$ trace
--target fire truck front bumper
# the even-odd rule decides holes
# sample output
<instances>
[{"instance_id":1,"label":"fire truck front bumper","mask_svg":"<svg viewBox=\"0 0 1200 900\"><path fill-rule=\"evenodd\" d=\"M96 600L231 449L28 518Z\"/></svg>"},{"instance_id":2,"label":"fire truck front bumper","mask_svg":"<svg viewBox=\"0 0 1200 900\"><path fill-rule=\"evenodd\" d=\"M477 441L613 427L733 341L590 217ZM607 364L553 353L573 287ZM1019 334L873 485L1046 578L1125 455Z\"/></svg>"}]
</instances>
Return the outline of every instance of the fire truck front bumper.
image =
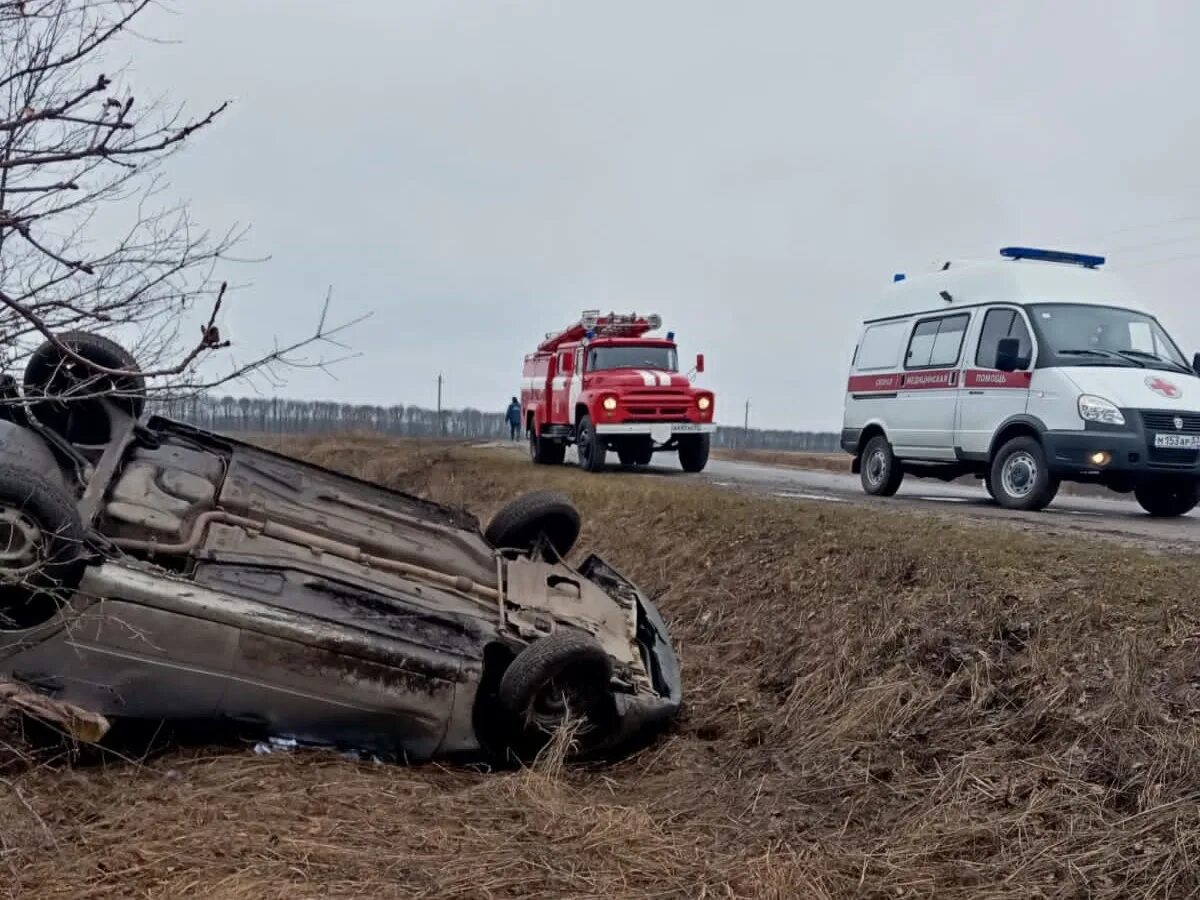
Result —
<instances>
[{"instance_id":1,"label":"fire truck front bumper","mask_svg":"<svg viewBox=\"0 0 1200 900\"><path fill-rule=\"evenodd\" d=\"M608 437L646 435L657 443L665 443L677 437L692 434L710 434L716 431L716 423L671 422L667 423L635 422L637 423L595 423L595 434Z\"/></svg>"}]
</instances>

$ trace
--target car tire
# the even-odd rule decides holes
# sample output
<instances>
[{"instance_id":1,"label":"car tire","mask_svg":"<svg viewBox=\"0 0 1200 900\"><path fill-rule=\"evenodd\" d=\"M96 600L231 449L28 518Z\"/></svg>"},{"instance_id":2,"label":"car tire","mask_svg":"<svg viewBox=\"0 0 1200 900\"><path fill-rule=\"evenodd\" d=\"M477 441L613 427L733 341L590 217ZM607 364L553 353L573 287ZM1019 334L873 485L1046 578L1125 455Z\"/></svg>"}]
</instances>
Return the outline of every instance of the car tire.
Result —
<instances>
[{"instance_id":1,"label":"car tire","mask_svg":"<svg viewBox=\"0 0 1200 900\"><path fill-rule=\"evenodd\" d=\"M898 490L903 480L904 474L902 465L894 455L890 443L884 435L876 434L867 444L862 453L860 471L860 481L865 492L870 495L888 497L893 496Z\"/></svg>"},{"instance_id":2,"label":"car tire","mask_svg":"<svg viewBox=\"0 0 1200 900\"><path fill-rule=\"evenodd\" d=\"M1024 511L1038 511L1045 508L1056 496L1060 483L1059 479L1050 472L1043 448L1036 438L1029 436L1019 436L1006 442L995 454L990 467L989 478L995 500L1003 508Z\"/></svg>"},{"instance_id":3,"label":"car tire","mask_svg":"<svg viewBox=\"0 0 1200 900\"><path fill-rule=\"evenodd\" d=\"M577 425L577 448L580 468L592 473L604 471L607 449L604 444L595 433L594 426L589 416L585 414L579 421Z\"/></svg>"},{"instance_id":4,"label":"car tire","mask_svg":"<svg viewBox=\"0 0 1200 900\"><path fill-rule=\"evenodd\" d=\"M0 630L19 630L34 627L51 619L78 585L85 566L83 552L85 532L72 496L39 474L18 466L0 465L0 529L3 533L3 552L0 556Z\"/></svg>"},{"instance_id":5,"label":"car tire","mask_svg":"<svg viewBox=\"0 0 1200 900\"><path fill-rule=\"evenodd\" d=\"M692 473L700 473L706 466L709 458L711 445L710 434L684 436L680 438L678 452L680 465L685 472Z\"/></svg>"},{"instance_id":6,"label":"car tire","mask_svg":"<svg viewBox=\"0 0 1200 900\"><path fill-rule=\"evenodd\" d=\"M635 445L618 450L618 457L621 465L625 467L644 466L648 465L652 459L653 451L652 447L648 446L643 447Z\"/></svg>"},{"instance_id":7,"label":"car tire","mask_svg":"<svg viewBox=\"0 0 1200 900\"><path fill-rule=\"evenodd\" d=\"M566 557L574 546L581 529L580 514L565 494L549 491L536 491L521 495L501 508L490 521L484 533L485 538L492 547L498 550L516 550L529 553L538 552L545 561L554 562Z\"/></svg>"},{"instance_id":8,"label":"car tire","mask_svg":"<svg viewBox=\"0 0 1200 900\"><path fill-rule=\"evenodd\" d=\"M1135 499L1151 517L1178 517L1190 512L1200 501L1200 483L1189 479L1180 479L1138 483L1134 488Z\"/></svg>"},{"instance_id":9,"label":"car tire","mask_svg":"<svg viewBox=\"0 0 1200 900\"><path fill-rule=\"evenodd\" d=\"M994 502L996 499L995 491L992 483L990 474L984 476L983 481L983 485L987 493Z\"/></svg>"},{"instance_id":10,"label":"car tire","mask_svg":"<svg viewBox=\"0 0 1200 900\"><path fill-rule=\"evenodd\" d=\"M580 719L580 728L575 736L577 751L571 756L584 756L607 740L615 723L615 705L611 688L612 664L609 656L592 636L573 630L561 630L534 641L519 653L505 671L499 683L498 699L510 723L509 747L523 759L543 748L569 715Z\"/></svg>"},{"instance_id":11,"label":"car tire","mask_svg":"<svg viewBox=\"0 0 1200 900\"><path fill-rule=\"evenodd\" d=\"M31 412L39 422L73 443L93 445L107 443L111 424L105 409L95 398L108 396L135 419L142 414L145 402L145 379L139 374L112 376L98 373L64 354L54 342L46 341L31 354L24 372L24 392L31 402ZM104 368L140 374L140 367L132 355L117 343L102 336L79 331L60 334L56 338L80 357ZM64 400L77 391L79 399Z\"/></svg>"},{"instance_id":12,"label":"car tire","mask_svg":"<svg viewBox=\"0 0 1200 900\"><path fill-rule=\"evenodd\" d=\"M539 436L532 427L529 431L530 457L534 463L540 465L561 465L565 458L565 446L561 443Z\"/></svg>"}]
</instances>

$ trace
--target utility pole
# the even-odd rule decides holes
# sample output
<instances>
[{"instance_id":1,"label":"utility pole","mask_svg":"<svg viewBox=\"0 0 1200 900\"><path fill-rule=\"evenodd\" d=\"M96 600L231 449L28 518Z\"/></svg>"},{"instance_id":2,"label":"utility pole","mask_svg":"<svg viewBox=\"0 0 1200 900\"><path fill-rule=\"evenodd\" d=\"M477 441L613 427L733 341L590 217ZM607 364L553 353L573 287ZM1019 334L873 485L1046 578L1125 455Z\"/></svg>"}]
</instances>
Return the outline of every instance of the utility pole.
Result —
<instances>
[{"instance_id":1,"label":"utility pole","mask_svg":"<svg viewBox=\"0 0 1200 900\"><path fill-rule=\"evenodd\" d=\"M747 399L745 403L743 436L743 446L748 448L749 444L748 427L750 405L750 401Z\"/></svg>"},{"instance_id":2,"label":"utility pole","mask_svg":"<svg viewBox=\"0 0 1200 900\"><path fill-rule=\"evenodd\" d=\"M439 371L437 378L437 433L439 437L443 435L442 397L443 376Z\"/></svg>"}]
</instances>

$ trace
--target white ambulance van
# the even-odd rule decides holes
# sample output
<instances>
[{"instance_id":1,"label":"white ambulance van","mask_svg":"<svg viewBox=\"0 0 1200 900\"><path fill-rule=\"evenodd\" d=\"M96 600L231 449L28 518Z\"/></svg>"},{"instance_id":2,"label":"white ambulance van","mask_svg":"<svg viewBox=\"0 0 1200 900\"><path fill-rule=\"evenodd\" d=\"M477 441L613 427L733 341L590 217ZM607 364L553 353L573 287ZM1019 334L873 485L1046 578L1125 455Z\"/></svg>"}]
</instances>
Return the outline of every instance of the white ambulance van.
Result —
<instances>
[{"instance_id":1,"label":"white ambulance van","mask_svg":"<svg viewBox=\"0 0 1200 900\"><path fill-rule=\"evenodd\" d=\"M1102 269L1103 257L1016 247L1003 249L997 261L946 265L939 271L911 278L898 274L885 299L864 321L853 357L846 392L841 443L868 494L891 496L906 475L951 480L968 474L980 477L996 503L1011 509L1038 510L1052 502L1062 480L1097 483L1134 496L1151 516L1180 516L1200 502L1200 354L1189 361L1152 313L1138 304L1129 289Z\"/></svg>"}]
</instances>

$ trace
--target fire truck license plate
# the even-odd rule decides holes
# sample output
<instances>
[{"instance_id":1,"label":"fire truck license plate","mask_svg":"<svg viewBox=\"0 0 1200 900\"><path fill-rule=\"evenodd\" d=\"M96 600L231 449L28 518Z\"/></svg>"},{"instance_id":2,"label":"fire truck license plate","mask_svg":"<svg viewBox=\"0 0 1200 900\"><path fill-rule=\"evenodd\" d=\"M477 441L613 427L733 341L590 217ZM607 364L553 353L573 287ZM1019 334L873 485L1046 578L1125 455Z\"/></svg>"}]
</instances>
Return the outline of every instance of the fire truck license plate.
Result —
<instances>
[{"instance_id":1,"label":"fire truck license plate","mask_svg":"<svg viewBox=\"0 0 1200 900\"><path fill-rule=\"evenodd\" d=\"M1200 449L1200 435L1186 435L1163 433L1155 433L1154 438L1154 447L1159 448L1186 449L1191 450Z\"/></svg>"},{"instance_id":2,"label":"fire truck license plate","mask_svg":"<svg viewBox=\"0 0 1200 900\"><path fill-rule=\"evenodd\" d=\"M687 432L698 432L700 429L700 425L693 423L685 423L681 424L676 424L672 426L672 432L676 433Z\"/></svg>"}]
</instances>

